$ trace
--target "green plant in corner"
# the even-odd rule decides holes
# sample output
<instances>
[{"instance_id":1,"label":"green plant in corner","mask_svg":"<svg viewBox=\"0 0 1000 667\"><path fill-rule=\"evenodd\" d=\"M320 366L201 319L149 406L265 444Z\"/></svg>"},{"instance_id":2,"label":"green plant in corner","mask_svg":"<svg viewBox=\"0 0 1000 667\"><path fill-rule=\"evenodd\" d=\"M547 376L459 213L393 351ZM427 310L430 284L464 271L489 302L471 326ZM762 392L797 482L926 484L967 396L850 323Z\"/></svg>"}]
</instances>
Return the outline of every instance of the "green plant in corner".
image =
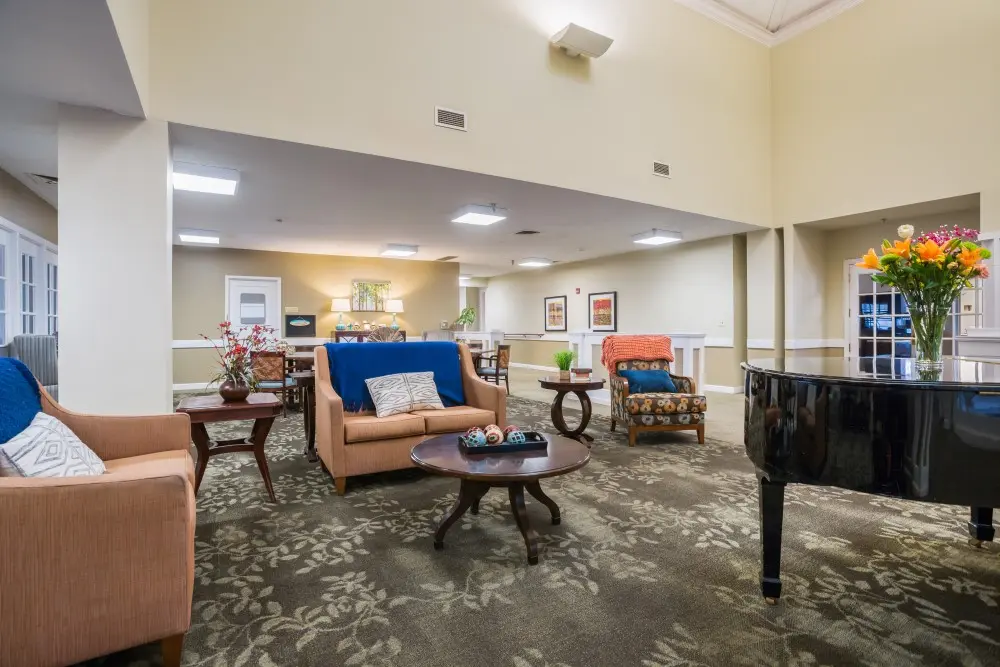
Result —
<instances>
[{"instance_id":1,"label":"green plant in corner","mask_svg":"<svg viewBox=\"0 0 1000 667\"><path fill-rule=\"evenodd\" d=\"M457 319L455 320L454 324L463 326L464 327L473 324L476 319L476 310L470 306L464 308Z\"/></svg>"},{"instance_id":2,"label":"green plant in corner","mask_svg":"<svg viewBox=\"0 0 1000 667\"><path fill-rule=\"evenodd\" d=\"M568 372L570 369L573 362L576 358L576 354L573 350L561 350L554 353L553 358L558 369L562 372Z\"/></svg>"}]
</instances>

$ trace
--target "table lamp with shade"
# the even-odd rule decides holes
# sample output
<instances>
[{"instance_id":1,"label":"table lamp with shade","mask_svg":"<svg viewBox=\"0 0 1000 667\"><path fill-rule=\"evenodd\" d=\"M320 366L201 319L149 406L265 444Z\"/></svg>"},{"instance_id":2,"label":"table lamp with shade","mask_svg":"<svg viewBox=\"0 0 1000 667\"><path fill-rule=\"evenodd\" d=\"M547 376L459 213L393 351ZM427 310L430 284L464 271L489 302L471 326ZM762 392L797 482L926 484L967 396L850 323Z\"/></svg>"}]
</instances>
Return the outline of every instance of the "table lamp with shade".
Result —
<instances>
[{"instance_id":1,"label":"table lamp with shade","mask_svg":"<svg viewBox=\"0 0 1000 667\"><path fill-rule=\"evenodd\" d=\"M336 330L344 330L347 328L343 321L343 313L351 311L351 303L349 298L333 298L332 303L331 310L339 314Z\"/></svg>"},{"instance_id":2,"label":"table lamp with shade","mask_svg":"<svg viewBox=\"0 0 1000 667\"><path fill-rule=\"evenodd\" d=\"M390 327L394 330L398 330L399 326L396 321L396 313L404 313L403 302L399 299L387 299L385 302L385 308L386 312L391 312L393 315L393 319Z\"/></svg>"}]
</instances>

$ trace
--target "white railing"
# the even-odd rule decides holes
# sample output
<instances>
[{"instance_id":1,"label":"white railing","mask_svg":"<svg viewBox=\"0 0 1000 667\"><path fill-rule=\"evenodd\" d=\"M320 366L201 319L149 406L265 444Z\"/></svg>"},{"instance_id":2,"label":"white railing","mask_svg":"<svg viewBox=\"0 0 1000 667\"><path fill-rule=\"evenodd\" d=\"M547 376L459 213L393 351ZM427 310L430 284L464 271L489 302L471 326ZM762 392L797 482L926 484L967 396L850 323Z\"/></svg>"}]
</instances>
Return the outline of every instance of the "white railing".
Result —
<instances>
[{"instance_id":1,"label":"white railing","mask_svg":"<svg viewBox=\"0 0 1000 667\"><path fill-rule=\"evenodd\" d=\"M680 332L663 332L671 338L675 354L681 352L677 362L671 370L676 374L695 378L699 391L704 391L706 335L702 333ZM604 338L609 335L627 335L618 333L584 332L569 332L569 348L577 353L577 366L593 368L600 363L600 358L594 359L593 348L602 344Z\"/></svg>"},{"instance_id":2,"label":"white railing","mask_svg":"<svg viewBox=\"0 0 1000 667\"><path fill-rule=\"evenodd\" d=\"M494 349L499 345L503 343L504 337L504 333L500 331L492 331L488 332L478 331L454 331L455 340L474 341L482 342L485 349Z\"/></svg>"}]
</instances>

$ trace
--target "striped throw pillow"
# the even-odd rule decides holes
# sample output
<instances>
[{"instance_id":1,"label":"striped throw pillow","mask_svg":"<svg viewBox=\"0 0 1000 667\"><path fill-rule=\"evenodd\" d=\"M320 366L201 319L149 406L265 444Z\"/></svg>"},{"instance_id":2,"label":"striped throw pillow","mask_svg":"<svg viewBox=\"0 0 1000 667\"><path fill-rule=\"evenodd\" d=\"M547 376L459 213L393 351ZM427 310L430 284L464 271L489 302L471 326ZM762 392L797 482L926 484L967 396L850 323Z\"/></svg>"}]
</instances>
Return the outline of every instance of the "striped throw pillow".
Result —
<instances>
[{"instance_id":1,"label":"striped throw pillow","mask_svg":"<svg viewBox=\"0 0 1000 667\"><path fill-rule=\"evenodd\" d=\"M443 409L444 406L438 393L432 371L415 373L393 374L367 379L366 384L376 409L376 413L379 418L425 409Z\"/></svg>"}]
</instances>

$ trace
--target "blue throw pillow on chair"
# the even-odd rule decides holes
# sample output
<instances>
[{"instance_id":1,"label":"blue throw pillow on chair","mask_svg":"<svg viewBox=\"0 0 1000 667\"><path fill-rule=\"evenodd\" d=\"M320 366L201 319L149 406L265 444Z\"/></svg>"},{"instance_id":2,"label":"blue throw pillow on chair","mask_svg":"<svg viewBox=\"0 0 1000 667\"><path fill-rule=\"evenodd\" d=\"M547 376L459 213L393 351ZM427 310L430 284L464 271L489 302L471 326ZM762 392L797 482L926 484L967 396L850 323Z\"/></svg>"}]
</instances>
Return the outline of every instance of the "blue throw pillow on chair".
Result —
<instances>
[{"instance_id":1,"label":"blue throw pillow on chair","mask_svg":"<svg viewBox=\"0 0 1000 667\"><path fill-rule=\"evenodd\" d=\"M28 427L37 413L41 411L40 392L36 381L25 365L18 360L10 358L0 358L0 444L6 443Z\"/></svg>"},{"instance_id":2,"label":"blue throw pillow on chair","mask_svg":"<svg viewBox=\"0 0 1000 667\"><path fill-rule=\"evenodd\" d=\"M651 393L656 392L677 393L677 389L668 371L662 370L621 370L617 374L629 382L629 393Z\"/></svg>"}]
</instances>

